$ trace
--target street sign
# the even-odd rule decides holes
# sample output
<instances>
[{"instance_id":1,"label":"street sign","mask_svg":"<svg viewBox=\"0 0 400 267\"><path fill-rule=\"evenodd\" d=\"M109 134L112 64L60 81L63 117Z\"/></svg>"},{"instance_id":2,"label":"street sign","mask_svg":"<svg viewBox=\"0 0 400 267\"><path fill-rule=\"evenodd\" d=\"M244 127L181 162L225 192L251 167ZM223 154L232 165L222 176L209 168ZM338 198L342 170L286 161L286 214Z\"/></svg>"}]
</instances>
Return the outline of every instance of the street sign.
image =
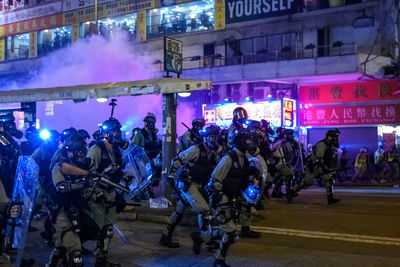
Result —
<instances>
[{"instance_id":1,"label":"street sign","mask_svg":"<svg viewBox=\"0 0 400 267\"><path fill-rule=\"evenodd\" d=\"M181 41L167 37L164 37L164 71L178 73L176 74L181 74L182 72L182 54L183 46L182 41Z\"/></svg>"}]
</instances>

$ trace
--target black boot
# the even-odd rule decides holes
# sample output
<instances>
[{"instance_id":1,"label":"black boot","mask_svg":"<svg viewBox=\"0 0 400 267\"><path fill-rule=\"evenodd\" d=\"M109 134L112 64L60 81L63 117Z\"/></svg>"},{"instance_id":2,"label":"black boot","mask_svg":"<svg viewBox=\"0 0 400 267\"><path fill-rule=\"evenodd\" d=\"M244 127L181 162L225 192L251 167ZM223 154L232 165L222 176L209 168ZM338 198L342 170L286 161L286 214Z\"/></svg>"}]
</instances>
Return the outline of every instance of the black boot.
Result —
<instances>
[{"instance_id":1,"label":"black boot","mask_svg":"<svg viewBox=\"0 0 400 267\"><path fill-rule=\"evenodd\" d=\"M101 257L96 257L95 265L93 266L98 267L121 267L121 264L117 263L113 263L109 262L105 256Z\"/></svg>"},{"instance_id":2,"label":"black boot","mask_svg":"<svg viewBox=\"0 0 400 267\"><path fill-rule=\"evenodd\" d=\"M259 239L261 237L261 233L259 232L252 231L249 226L242 226L241 231L241 235L239 235L243 238L250 238Z\"/></svg>"},{"instance_id":3,"label":"black boot","mask_svg":"<svg viewBox=\"0 0 400 267\"><path fill-rule=\"evenodd\" d=\"M326 182L330 184L331 185L328 185L327 189L327 193L328 205L334 204L340 202L340 199L338 198L334 198L333 193L333 181L328 181Z\"/></svg>"},{"instance_id":4,"label":"black boot","mask_svg":"<svg viewBox=\"0 0 400 267\"><path fill-rule=\"evenodd\" d=\"M171 237L170 237L167 235L163 234L160 239L159 243L161 246L165 246L169 248L179 248L180 246L179 242L174 242Z\"/></svg>"},{"instance_id":5,"label":"black boot","mask_svg":"<svg viewBox=\"0 0 400 267\"><path fill-rule=\"evenodd\" d=\"M223 260L215 259L214 264L213 266L216 267L230 267L230 265L229 265L224 261L226 260Z\"/></svg>"},{"instance_id":6,"label":"black boot","mask_svg":"<svg viewBox=\"0 0 400 267\"><path fill-rule=\"evenodd\" d=\"M192 232L191 237L191 238L193 242L193 251L195 255L196 255L200 254L202 243L204 242L202 238L201 239L201 234L198 232Z\"/></svg>"}]
</instances>

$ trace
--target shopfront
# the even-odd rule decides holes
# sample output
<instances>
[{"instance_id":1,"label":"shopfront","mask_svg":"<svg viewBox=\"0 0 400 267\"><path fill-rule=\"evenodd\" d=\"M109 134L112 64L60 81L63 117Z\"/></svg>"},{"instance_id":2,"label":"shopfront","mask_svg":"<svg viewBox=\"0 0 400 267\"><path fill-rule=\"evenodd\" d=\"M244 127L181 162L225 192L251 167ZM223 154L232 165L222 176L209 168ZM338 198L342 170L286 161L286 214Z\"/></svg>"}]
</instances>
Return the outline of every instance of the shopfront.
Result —
<instances>
[{"instance_id":1,"label":"shopfront","mask_svg":"<svg viewBox=\"0 0 400 267\"><path fill-rule=\"evenodd\" d=\"M369 153L373 154L378 147L378 142L384 142L386 150L391 149L395 144L399 144L400 136L400 95L393 94L399 86L397 80L381 80L379 81L363 81L337 84L333 84L306 86L300 86L299 91L299 123L302 128L303 140L309 144L313 145L325 137L325 134L328 129L337 128L341 131L340 139L340 146L346 148L351 165L362 146L367 148Z\"/></svg>"},{"instance_id":2,"label":"shopfront","mask_svg":"<svg viewBox=\"0 0 400 267\"><path fill-rule=\"evenodd\" d=\"M115 35L118 31L126 34L128 39L133 41L136 37L136 29L137 13L132 13L125 15L121 16L101 19L98 20L97 33L107 39L108 39ZM84 38L91 35L96 33L95 21L85 22L80 24L80 38Z\"/></svg>"},{"instance_id":3,"label":"shopfront","mask_svg":"<svg viewBox=\"0 0 400 267\"><path fill-rule=\"evenodd\" d=\"M29 57L29 35L27 32L26 34L22 34L10 36L6 37L5 44L6 49L5 58L7 60L9 60L24 59Z\"/></svg>"},{"instance_id":4,"label":"shopfront","mask_svg":"<svg viewBox=\"0 0 400 267\"><path fill-rule=\"evenodd\" d=\"M38 38L37 36L38 44L38 55L40 56L45 55L50 52L66 46L71 43L71 36L72 26L63 26L55 28L43 30L38 32Z\"/></svg>"},{"instance_id":5,"label":"shopfront","mask_svg":"<svg viewBox=\"0 0 400 267\"><path fill-rule=\"evenodd\" d=\"M148 38L156 37L173 34L210 30L214 30L215 23L214 18L214 0L204 0L173 6L168 6L156 9L148 10L147 17L147 34Z\"/></svg>"}]
</instances>

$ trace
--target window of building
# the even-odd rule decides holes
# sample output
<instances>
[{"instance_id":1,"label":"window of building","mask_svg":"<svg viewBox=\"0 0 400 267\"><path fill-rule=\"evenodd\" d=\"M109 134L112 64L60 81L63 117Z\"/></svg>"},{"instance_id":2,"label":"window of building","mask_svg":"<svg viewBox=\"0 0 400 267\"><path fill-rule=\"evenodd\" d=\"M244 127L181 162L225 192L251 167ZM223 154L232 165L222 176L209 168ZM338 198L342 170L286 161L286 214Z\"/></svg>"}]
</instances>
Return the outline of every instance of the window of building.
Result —
<instances>
[{"instance_id":1,"label":"window of building","mask_svg":"<svg viewBox=\"0 0 400 267\"><path fill-rule=\"evenodd\" d=\"M157 9L149 10L147 16L147 34L149 38L153 37L190 32L209 30L214 30L214 0L202 0L184 4Z\"/></svg>"},{"instance_id":2,"label":"window of building","mask_svg":"<svg viewBox=\"0 0 400 267\"><path fill-rule=\"evenodd\" d=\"M97 33L107 39L111 38L113 36L119 31L127 34L129 40L134 40L136 37L136 27L137 13L128 14L123 16L110 18L100 19L98 21ZM93 34L96 34L96 30L95 21L91 21L89 22L85 22L80 25L80 37L85 38Z\"/></svg>"},{"instance_id":3,"label":"window of building","mask_svg":"<svg viewBox=\"0 0 400 267\"><path fill-rule=\"evenodd\" d=\"M29 35L27 32L26 34L22 34L18 35L10 36L6 38L6 60L11 60L28 58L29 56Z\"/></svg>"},{"instance_id":4,"label":"window of building","mask_svg":"<svg viewBox=\"0 0 400 267\"><path fill-rule=\"evenodd\" d=\"M56 28L43 30L38 32L38 56L40 56L45 55L51 51L53 51L66 46L70 44L71 42L71 35L72 27L70 26L65 26L61 27Z\"/></svg>"}]
</instances>

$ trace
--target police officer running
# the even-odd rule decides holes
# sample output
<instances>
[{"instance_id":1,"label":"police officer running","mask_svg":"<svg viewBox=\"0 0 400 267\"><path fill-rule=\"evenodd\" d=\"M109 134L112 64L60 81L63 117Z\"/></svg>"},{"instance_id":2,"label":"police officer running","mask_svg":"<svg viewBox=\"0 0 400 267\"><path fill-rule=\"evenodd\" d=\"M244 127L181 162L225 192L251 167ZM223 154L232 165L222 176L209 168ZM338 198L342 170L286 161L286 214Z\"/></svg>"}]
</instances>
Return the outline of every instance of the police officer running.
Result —
<instances>
[{"instance_id":1,"label":"police officer running","mask_svg":"<svg viewBox=\"0 0 400 267\"><path fill-rule=\"evenodd\" d=\"M216 252L214 266L229 266L225 261L229 246L234 243L237 237L236 232L236 227L232 217L232 205L236 202L241 202L241 194L250 183L259 183L251 177L258 177L258 170L249 166L249 162L246 157L246 151L251 154L255 152L256 148L248 130L244 129L236 129L232 134L232 143L234 147L232 151L227 155L222 158L213 172L208 187L210 194L210 199L214 214L221 228L223 234L219 248ZM260 233L251 231L249 226L250 224L249 216L241 216L242 234L247 237L260 238Z\"/></svg>"},{"instance_id":2,"label":"police officer running","mask_svg":"<svg viewBox=\"0 0 400 267\"><path fill-rule=\"evenodd\" d=\"M339 147L339 143L338 138L341 132L337 129L335 130L329 130L326 134L326 138L320 141L313 147L311 157L307 167L305 171L305 177L303 181L296 185L292 187L289 191L288 198L289 203L293 195L302 189L311 186L315 178L321 177L325 181L325 185L327 193L328 204L332 204L336 203L341 200L333 197L333 179L337 169L337 163L334 159L334 150Z\"/></svg>"},{"instance_id":3,"label":"police officer running","mask_svg":"<svg viewBox=\"0 0 400 267\"><path fill-rule=\"evenodd\" d=\"M92 212L92 218L100 229L100 233L95 252L96 258L95 267L112 266L120 266L120 264L115 264L107 261L107 256L110 243L113 236L113 222L115 221L117 212L116 203L122 201L114 188L104 187L97 187L95 192L92 196L88 203ZM109 118L99 127L104 139L89 149L88 156L92 161L92 166L89 170L101 173L111 166L111 170L108 174L112 182L119 183L123 177L122 168L122 157L119 148L126 146L126 142L122 140L121 125L118 120L114 118Z\"/></svg>"},{"instance_id":4,"label":"police officer running","mask_svg":"<svg viewBox=\"0 0 400 267\"><path fill-rule=\"evenodd\" d=\"M180 223L186 210L187 206L191 206L194 212L198 214L198 220L200 231L200 235L197 233L192 233L192 238L194 242L193 250L195 254L199 254L203 239L209 240L211 236L211 230L210 221L212 217L209 205L206 199L207 195L203 188L208 182L212 172L218 161L218 151L219 147L218 143L219 127L211 125L205 129L204 135L205 142L192 146L188 149L178 154L173 160L168 177L170 183L178 192L180 199L172 215L170 216L166 233L161 236L160 245L166 246L172 248L179 247L179 242L172 242L172 235L176 226ZM176 180L177 184L175 178L178 169ZM174 185L178 184L178 188Z\"/></svg>"}]
</instances>

